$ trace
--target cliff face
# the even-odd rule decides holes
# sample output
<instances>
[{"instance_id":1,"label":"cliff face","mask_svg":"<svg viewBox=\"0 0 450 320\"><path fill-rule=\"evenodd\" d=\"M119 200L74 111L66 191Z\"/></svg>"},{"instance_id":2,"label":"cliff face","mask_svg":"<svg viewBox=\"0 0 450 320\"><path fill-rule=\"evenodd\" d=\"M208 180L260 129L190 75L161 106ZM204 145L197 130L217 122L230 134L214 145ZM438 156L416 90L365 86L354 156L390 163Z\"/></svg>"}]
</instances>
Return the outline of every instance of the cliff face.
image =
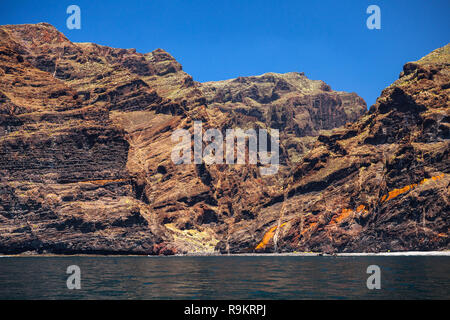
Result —
<instances>
[{"instance_id":1,"label":"cliff face","mask_svg":"<svg viewBox=\"0 0 450 320\"><path fill-rule=\"evenodd\" d=\"M337 251L362 251L448 248L448 101L448 46L415 63L406 64L401 78L386 90L365 116L365 102L354 93L334 92L323 81L313 81L298 73L272 74L201 84L194 81L174 58L161 49L143 55L132 49L116 49L89 43L73 43L49 24L0 26L0 252L105 253L165 254L212 251L233 252L314 250ZM228 128L275 128L280 130L280 170L274 176L261 176L258 165L174 165L171 159L172 133L179 128L193 131L193 121L203 122L203 129L217 128L223 132Z\"/></svg>"},{"instance_id":2,"label":"cliff face","mask_svg":"<svg viewBox=\"0 0 450 320\"><path fill-rule=\"evenodd\" d=\"M258 220L246 225L250 231L229 239L233 251L240 252L252 247L262 251L284 250L288 251L365 252L416 250L440 250L449 248L449 220L450 120L449 90L450 86L450 44L435 51L418 61L406 64L397 81L384 90L369 112L354 123L338 129L327 135L320 135L315 146L292 171L292 178L287 181L284 196L261 206Z\"/></svg>"},{"instance_id":3,"label":"cliff face","mask_svg":"<svg viewBox=\"0 0 450 320\"><path fill-rule=\"evenodd\" d=\"M229 80L203 83L201 89L206 98L207 103L212 107L216 107L225 112L252 117L272 128L298 136L317 135L320 130L329 130L357 120L366 110L366 103L354 93L338 92L332 91L330 87L322 81L309 80L303 73L292 72L284 74L269 73L259 76L245 77Z\"/></svg>"},{"instance_id":4,"label":"cliff face","mask_svg":"<svg viewBox=\"0 0 450 320\"><path fill-rule=\"evenodd\" d=\"M164 231L156 221L155 215L137 195L142 193L136 177L140 169L128 167L137 157L136 152L134 130L140 131L139 124L151 118L151 122L145 125L149 128L160 124L159 118L165 119L176 113L183 113L186 105L195 106L201 96L192 85L192 78L181 71L181 66L168 54L160 50L144 55L131 50L115 49L89 44L73 44L49 24L1 26L0 94L1 98L0 127L1 161L0 252L45 251L59 253L85 252L150 253L158 252Z\"/></svg>"},{"instance_id":5,"label":"cliff face","mask_svg":"<svg viewBox=\"0 0 450 320\"><path fill-rule=\"evenodd\" d=\"M366 110L366 105L363 99L354 93L339 92L333 91L325 82L318 80L310 80L302 73L293 72L285 74L267 73L260 76L244 77L222 81L203 83L201 89L205 96L207 104L211 107L215 107L235 118L235 125L244 126L249 123L256 123L262 126L280 130L280 140L281 148L285 153L282 160L291 164L297 162L305 152L309 150L315 142L317 137L322 130L329 130L357 120Z\"/></svg>"}]
</instances>

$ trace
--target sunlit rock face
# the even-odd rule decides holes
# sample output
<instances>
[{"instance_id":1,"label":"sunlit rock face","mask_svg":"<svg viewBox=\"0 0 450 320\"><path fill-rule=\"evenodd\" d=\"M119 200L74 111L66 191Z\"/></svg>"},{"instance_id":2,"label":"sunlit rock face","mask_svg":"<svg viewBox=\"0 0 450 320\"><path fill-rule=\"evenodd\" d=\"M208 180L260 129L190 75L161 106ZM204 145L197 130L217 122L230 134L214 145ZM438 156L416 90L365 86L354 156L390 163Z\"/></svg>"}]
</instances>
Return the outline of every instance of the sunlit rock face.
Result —
<instances>
[{"instance_id":1,"label":"sunlit rock face","mask_svg":"<svg viewBox=\"0 0 450 320\"><path fill-rule=\"evenodd\" d=\"M301 73L269 74L201 84L194 81L171 55L160 49L144 55L133 49L116 49L89 43L73 43L48 23L0 27L0 253L59 253L164 254L208 252L311 251L367 251L448 248L448 87L448 47L441 48L420 61L406 64L400 79L386 90L367 113L364 101L354 93L334 92L325 82L309 80ZM204 129L215 128L224 132L229 128L278 129L280 133L280 167L276 175L260 175L259 165L197 164L176 165L171 161L172 133L178 129L193 130L194 121L201 121Z\"/></svg>"},{"instance_id":2,"label":"sunlit rock face","mask_svg":"<svg viewBox=\"0 0 450 320\"><path fill-rule=\"evenodd\" d=\"M354 93L340 92L333 91L327 84L320 80L310 80L303 73L291 72L286 74L268 73L259 76L243 77L229 80L203 83L201 89L210 108L217 108L234 118L235 125L242 127L248 124L263 126L280 130L281 146L284 152L283 163L296 163L312 146L321 132L342 126L349 122L353 122L366 112L366 105L363 99Z\"/></svg>"},{"instance_id":3,"label":"sunlit rock face","mask_svg":"<svg viewBox=\"0 0 450 320\"><path fill-rule=\"evenodd\" d=\"M253 246L260 251L274 251L369 252L415 250L449 250L449 181L450 160L449 156L450 118L449 90L450 86L450 44L434 51L420 60L406 64L397 81L383 91L374 106L356 122L334 130L330 133L319 135L317 144L292 169L291 179L286 179L284 196L263 205L259 211L260 224L253 220L246 234L259 234L255 238L239 235L228 240L235 252Z\"/></svg>"}]
</instances>

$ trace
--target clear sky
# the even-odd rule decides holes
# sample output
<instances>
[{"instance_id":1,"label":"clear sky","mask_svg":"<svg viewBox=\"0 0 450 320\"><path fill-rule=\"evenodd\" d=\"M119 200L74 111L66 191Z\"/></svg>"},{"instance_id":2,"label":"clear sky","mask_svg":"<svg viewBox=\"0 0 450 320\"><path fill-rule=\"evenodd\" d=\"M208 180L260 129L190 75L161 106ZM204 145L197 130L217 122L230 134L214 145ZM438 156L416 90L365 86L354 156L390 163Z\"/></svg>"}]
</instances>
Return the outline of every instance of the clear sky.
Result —
<instances>
[{"instance_id":1,"label":"clear sky","mask_svg":"<svg viewBox=\"0 0 450 320\"><path fill-rule=\"evenodd\" d=\"M397 79L404 63L418 59L449 42L450 22L450 0L341 0L221 0L152 0L102 1L86 0L56 1L1 0L0 5L0 24L14 24L47 22L52 24L74 42L91 42L121 48L134 48L143 53L162 48L172 54L183 66L184 70L200 82L226 79L241 76L257 75L267 72L304 72L308 78L327 82L335 90L355 92L364 98L369 106L374 103L381 90ZM66 26L66 9L71 3L81 7L81 30L69 30ZM369 30L366 26L367 15L366 10L373 3L381 8L381 30Z\"/></svg>"}]
</instances>

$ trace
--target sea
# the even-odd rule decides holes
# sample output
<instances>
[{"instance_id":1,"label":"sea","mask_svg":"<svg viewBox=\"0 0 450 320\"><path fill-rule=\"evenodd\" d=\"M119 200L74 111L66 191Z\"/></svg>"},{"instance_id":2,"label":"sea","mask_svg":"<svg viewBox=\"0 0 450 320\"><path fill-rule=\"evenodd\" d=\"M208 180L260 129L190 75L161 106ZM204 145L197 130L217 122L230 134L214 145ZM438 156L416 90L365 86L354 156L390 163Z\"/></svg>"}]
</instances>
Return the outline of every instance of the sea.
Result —
<instances>
[{"instance_id":1,"label":"sea","mask_svg":"<svg viewBox=\"0 0 450 320\"><path fill-rule=\"evenodd\" d=\"M141 256L0 256L0 299L26 299L41 300L66 299L71 300L88 299L162 299L166 300L177 299L227 300L248 299L256 300L273 299L285 300L316 299L450 299L450 256L409 256L368 256L364 255L348 256L295 256L271 255L225 256ZM378 278L374 279L376 271ZM373 285L377 281L377 288Z\"/></svg>"}]
</instances>

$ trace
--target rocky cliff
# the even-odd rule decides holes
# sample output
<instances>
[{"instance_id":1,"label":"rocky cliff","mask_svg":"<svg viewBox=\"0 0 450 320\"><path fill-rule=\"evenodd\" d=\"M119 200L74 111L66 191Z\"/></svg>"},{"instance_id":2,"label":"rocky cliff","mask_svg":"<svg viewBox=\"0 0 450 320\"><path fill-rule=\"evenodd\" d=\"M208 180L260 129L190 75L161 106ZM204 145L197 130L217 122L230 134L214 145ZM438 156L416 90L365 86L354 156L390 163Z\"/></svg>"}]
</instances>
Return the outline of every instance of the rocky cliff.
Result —
<instances>
[{"instance_id":1,"label":"rocky cliff","mask_svg":"<svg viewBox=\"0 0 450 320\"><path fill-rule=\"evenodd\" d=\"M354 93L334 92L325 82L309 80L302 73L269 74L201 84L194 81L171 55L160 49L143 55L132 49L116 49L89 43L73 43L48 23L0 26L0 253L44 252L55 253L165 254L203 252L306 251L366 251L449 248L448 236L449 62L448 46L434 52L420 61L406 64L399 80L385 90L367 114L365 102ZM280 169L276 175L263 176L257 168L261 165L193 164L176 165L171 161L172 133L178 129L193 130L193 121L202 121L204 130L215 127L223 132L230 127L280 129Z\"/></svg>"},{"instance_id":2,"label":"rocky cliff","mask_svg":"<svg viewBox=\"0 0 450 320\"><path fill-rule=\"evenodd\" d=\"M310 137L317 137L321 131L336 128L358 119L366 110L366 105L363 99L354 93L338 92L331 90L330 86L319 80L310 80L302 73L293 72L285 74L267 73L260 76L244 77L229 80L203 83L201 89L205 96L208 106L217 108L235 119L235 124L242 127L249 123L280 130L280 144L288 159L282 159L294 164L308 150L312 147L316 139Z\"/></svg>"},{"instance_id":3,"label":"rocky cliff","mask_svg":"<svg viewBox=\"0 0 450 320\"><path fill-rule=\"evenodd\" d=\"M224 252L229 246L233 252L242 252L254 247L258 251L380 252L380 251L431 250L449 249L449 221L450 119L449 91L450 85L450 44L434 51L419 61L405 64L398 80L384 90L370 110L356 122L334 130L330 134L320 135L315 146L292 170L292 177L286 180L286 186L283 194L260 206L258 219L246 224L247 232L231 237L226 245L223 241L219 246Z\"/></svg>"}]
</instances>

